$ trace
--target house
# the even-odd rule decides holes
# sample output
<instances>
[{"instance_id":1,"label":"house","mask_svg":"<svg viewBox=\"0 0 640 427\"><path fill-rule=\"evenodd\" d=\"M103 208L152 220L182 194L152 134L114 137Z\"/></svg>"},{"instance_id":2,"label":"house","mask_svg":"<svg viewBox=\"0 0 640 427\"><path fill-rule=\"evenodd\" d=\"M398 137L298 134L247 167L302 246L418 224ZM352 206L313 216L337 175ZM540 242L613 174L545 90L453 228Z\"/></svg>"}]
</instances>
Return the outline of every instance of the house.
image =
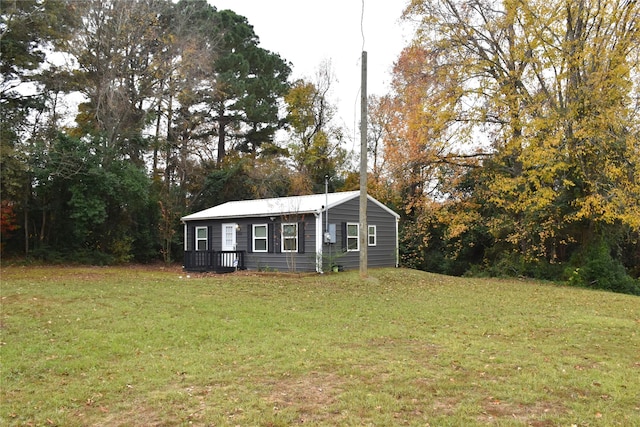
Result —
<instances>
[{"instance_id":1,"label":"house","mask_svg":"<svg viewBox=\"0 0 640 427\"><path fill-rule=\"evenodd\" d=\"M182 217L184 228L184 268L188 271L232 271L237 269L322 272L338 266L345 269L359 269L359 191L333 193L229 202ZM372 197L367 195L367 250L369 267L389 267L398 265L398 225L399 215Z\"/></svg>"}]
</instances>

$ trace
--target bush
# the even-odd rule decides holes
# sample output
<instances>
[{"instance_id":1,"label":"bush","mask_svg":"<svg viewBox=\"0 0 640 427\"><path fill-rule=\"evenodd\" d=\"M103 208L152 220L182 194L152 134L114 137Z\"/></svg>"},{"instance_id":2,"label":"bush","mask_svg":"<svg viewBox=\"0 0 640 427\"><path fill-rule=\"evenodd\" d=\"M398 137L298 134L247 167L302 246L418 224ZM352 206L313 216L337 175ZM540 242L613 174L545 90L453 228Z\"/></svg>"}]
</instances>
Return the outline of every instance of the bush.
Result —
<instances>
[{"instance_id":1,"label":"bush","mask_svg":"<svg viewBox=\"0 0 640 427\"><path fill-rule=\"evenodd\" d=\"M494 277L524 277L542 280L558 280L562 277L563 271L562 265L558 263L549 263L548 261L541 259L528 260L521 254L514 252L501 254L497 259L492 262L486 261L482 264L477 264L470 267L465 276L471 277L475 276Z\"/></svg>"},{"instance_id":2,"label":"bush","mask_svg":"<svg viewBox=\"0 0 640 427\"><path fill-rule=\"evenodd\" d=\"M127 236L118 239L114 239L111 243L110 248L110 252L113 257L114 263L121 264L130 262L134 257L132 253L133 238Z\"/></svg>"},{"instance_id":3,"label":"bush","mask_svg":"<svg viewBox=\"0 0 640 427\"><path fill-rule=\"evenodd\" d=\"M115 264L115 260L113 256L96 250L88 249L79 249L71 251L61 251L47 245L44 245L31 251L26 260L28 262L43 262L47 264L57 265L64 264L98 265L102 266Z\"/></svg>"},{"instance_id":4,"label":"bush","mask_svg":"<svg viewBox=\"0 0 640 427\"><path fill-rule=\"evenodd\" d=\"M640 281L634 279L629 275L621 262L613 258L609 247L604 240L599 240L587 246L582 250L578 251L571 259L571 266L565 272L565 276L566 280L569 285L605 290L636 295L640 295Z\"/></svg>"}]
</instances>

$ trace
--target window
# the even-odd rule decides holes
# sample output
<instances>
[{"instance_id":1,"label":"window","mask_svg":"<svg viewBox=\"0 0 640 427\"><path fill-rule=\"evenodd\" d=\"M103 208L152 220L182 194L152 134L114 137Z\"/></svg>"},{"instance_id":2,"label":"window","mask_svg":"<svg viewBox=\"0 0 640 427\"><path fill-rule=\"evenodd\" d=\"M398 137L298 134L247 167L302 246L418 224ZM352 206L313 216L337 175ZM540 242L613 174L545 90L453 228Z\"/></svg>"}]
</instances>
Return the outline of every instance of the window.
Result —
<instances>
[{"instance_id":1,"label":"window","mask_svg":"<svg viewBox=\"0 0 640 427\"><path fill-rule=\"evenodd\" d=\"M252 248L253 252L267 252L268 248L267 241L267 224L261 224L259 225L253 225L253 246Z\"/></svg>"},{"instance_id":2,"label":"window","mask_svg":"<svg viewBox=\"0 0 640 427\"><path fill-rule=\"evenodd\" d=\"M283 223L282 226L282 237L281 235L282 252L298 252L298 223Z\"/></svg>"},{"instance_id":3,"label":"window","mask_svg":"<svg viewBox=\"0 0 640 427\"><path fill-rule=\"evenodd\" d=\"M368 246L376 246L376 241L377 237L376 236L377 234L375 225L369 225L368 228Z\"/></svg>"},{"instance_id":4,"label":"window","mask_svg":"<svg viewBox=\"0 0 640 427\"><path fill-rule=\"evenodd\" d=\"M198 251L204 251L208 250L208 227L196 227L195 232L196 232L195 245L195 249Z\"/></svg>"},{"instance_id":5,"label":"window","mask_svg":"<svg viewBox=\"0 0 640 427\"><path fill-rule=\"evenodd\" d=\"M347 223L347 251L359 251L359 223Z\"/></svg>"}]
</instances>

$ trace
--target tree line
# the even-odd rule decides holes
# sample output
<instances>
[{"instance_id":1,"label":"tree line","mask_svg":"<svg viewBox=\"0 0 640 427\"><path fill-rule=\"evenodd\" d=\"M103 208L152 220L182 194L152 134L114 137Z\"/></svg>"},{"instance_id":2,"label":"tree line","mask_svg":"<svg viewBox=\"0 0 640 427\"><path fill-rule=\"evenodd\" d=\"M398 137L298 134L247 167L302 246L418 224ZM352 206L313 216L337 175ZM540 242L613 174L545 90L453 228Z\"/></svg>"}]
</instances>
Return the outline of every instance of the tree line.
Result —
<instances>
[{"instance_id":1,"label":"tree line","mask_svg":"<svg viewBox=\"0 0 640 427\"><path fill-rule=\"evenodd\" d=\"M1 130L2 252L6 254L33 257L53 261L119 262L181 259L181 215L230 200L323 192L325 175L331 176L331 190L358 188L358 176L345 148L346 130L335 121L336 110L329 97L333 78L329 64L321 64L315 77L291 80L291 62L262 47L248 19L229 10L218 10L204 0L174 2L167 0L24 0L3 5L1 27ZM511 275L566 281L572 284L640 294L640 173L639 8L635 0L550 0L412 0L403 17L415 27L414 37L395 62L390 93L371 97L369 116L369 193L401 213L401 258L404 266L449 274Z\"/></svg>"},{"instance_id":2,"label":"tree line","mask_svg":"<svg viewBox=\"0 0 640 427\"><path fill-rule=\"evenodd\" d=\"M381 173L374 185L383 194L388 194L403 215L403 263L422 269L452 274L466 273L519 276L566 281L573 284L639 294L640 258L640 61L639 5L633 0L538 1L534 0L413 0L403 16L416 27L415 39L401 54L395 66L392 93L378 100L373 115L378 137L373 145L385 145L384 155L378 163Z\"/></svg>"},{"instance_id":3,"label":"tree line","mask_svg":"<svg viewBox=\"0 0 640 427\"><path fill-rule=\"evenodd\" d=\"M203 0L173 2L168 0L90 0L81 2L60 0L27 0L3 4L1 29L2 106L2 253L49 259L96 262L152 261L160 257L166 261L180 259L180 216L228 200L305 193L323 188L324 175L340 176L347 158L326 92L332 80L330 69L319 66L318 75L308 80L290 81L291 64L276 53L263 49L248 19L229 10L218 10ZM281 145L273 139L278 131L288 132L289 138Z\"/></svg>"}]
</instances>

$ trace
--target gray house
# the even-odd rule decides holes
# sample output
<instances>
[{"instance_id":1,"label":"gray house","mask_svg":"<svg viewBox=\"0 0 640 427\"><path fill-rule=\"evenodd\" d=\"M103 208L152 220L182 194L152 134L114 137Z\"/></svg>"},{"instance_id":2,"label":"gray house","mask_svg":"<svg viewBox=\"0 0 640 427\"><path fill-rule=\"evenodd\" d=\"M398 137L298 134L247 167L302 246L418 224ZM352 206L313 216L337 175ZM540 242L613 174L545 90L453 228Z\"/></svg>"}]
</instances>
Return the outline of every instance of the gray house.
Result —
<instances>
[{"instance_id":1,"label":"gray house","mask_svg":"<svg viewBox=\"0 0 640 427\"><path fill-rule=\"evenodd\" d=\"M321 272L336 268L355 269L359 268L359 191L228 202L181 218L184 225L184 268L188 271L232 271L236 269ZM367 195L367 239L368 267L390 267L398 265L398 223L399 215L372 197Z\"/></svg>"}]
</instances>

